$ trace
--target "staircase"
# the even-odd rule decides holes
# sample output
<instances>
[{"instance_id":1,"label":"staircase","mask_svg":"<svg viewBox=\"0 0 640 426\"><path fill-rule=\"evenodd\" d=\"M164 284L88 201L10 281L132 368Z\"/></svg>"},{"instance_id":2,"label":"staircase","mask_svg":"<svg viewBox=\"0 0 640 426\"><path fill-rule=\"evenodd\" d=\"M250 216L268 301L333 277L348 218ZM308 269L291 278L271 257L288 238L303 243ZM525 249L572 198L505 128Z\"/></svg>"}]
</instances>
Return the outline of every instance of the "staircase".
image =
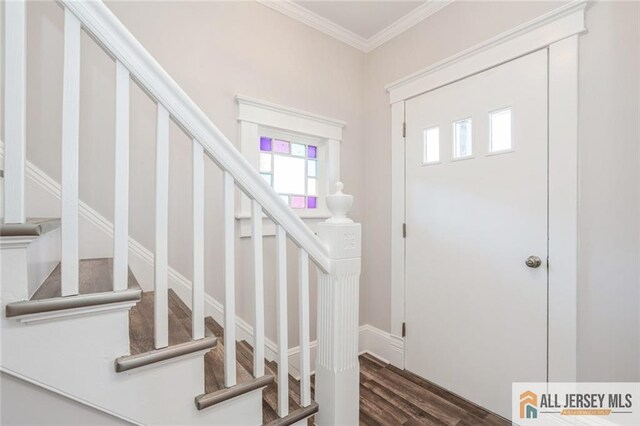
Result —
<instances>
[{"instance_id":1,"label":"staircase","mask_svg":"<svg viewBox=\"0 0 640 426\"><path fill-rule=\"evenodd\" d=\"M334 217L321 224L316 236L267 184L263 178L101 1L58 0L64 11L64 71L62 107L62 141L61 218L46 219L28 218L25 200L26 160L26 9L24 0L4 2L4 204L4 220L0 228L0 300L2 304L0 371L133 424L189 424L288 425L311 421L323 425L358 424L358 302L361 227L346 217L354 198L342 193L342 184L325 200ZM84 30L116 62L115 195L113 223L103 225L113 233L113 258L91 259L83 254L79 229L79 150L80 36ZM154 224L153 278L139 281L128 262L131 248L129 222L129 84L138 84L157 105L157 133L155 158L156 176ZM193 279L190 297L182 299L168 286L169 124L172 120L192 139L193 159ZM224 271L224 317L221 325L205 313L204 238L204 164L212 160L223 172L224 257L216 260ZM237 192L251 199L252 224L253 310L251 342L236 340L235 207ZM277 347L275 359L265 359L265 318L262 233L263 214L276 224L276 302ZM298 247L299 381L289 375L287 239ZM309 269L317 270L317 349L315 353L315 378L312 369ZM15 414L28 420L28 412Z\"/></svg>"}]
</instances>

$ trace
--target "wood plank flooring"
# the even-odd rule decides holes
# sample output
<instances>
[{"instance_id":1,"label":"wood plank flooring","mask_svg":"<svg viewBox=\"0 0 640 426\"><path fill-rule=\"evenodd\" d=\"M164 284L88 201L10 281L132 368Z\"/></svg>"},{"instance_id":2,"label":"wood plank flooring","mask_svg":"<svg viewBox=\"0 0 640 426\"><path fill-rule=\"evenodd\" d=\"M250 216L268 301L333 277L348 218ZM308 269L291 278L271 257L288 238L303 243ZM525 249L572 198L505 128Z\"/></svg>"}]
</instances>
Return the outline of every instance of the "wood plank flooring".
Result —
<instances>
[{"instance_id":1,"label":"wood plank flooring","mask_svg":"<svg viewBox=\"0 0 640 426\"><path fill-rule=\"evenodd\" d=\"M98 258L96 259L81 259L79 263L79 294L89 294L105 292L111 292L113 289L113 258ZM61 266L60 262L30 299L33 300L42 300L61 296ZM139 288L139 284L129 268L128 277L128 288Z\"/></svg>"},{"instance_id":2,"label":"wood plank flooring","mask_svg":"<svg viewBox=\"0 0 640 426\"><path fill-rule=\"evenodd\" d=\"M511 424L507 420L455 395L440 387L411 373L388 364L368 354L362 354L360 358L360 425L380 425L445 425L466 426L479 425L502 426ZM130 313L131 327L130 332L132 353L140 353L153 349L153 293L144 293L142 300ZM208 316L205 320L207 330L218 338L217 347L205 354L205 392L209 393L224 388L224 354L223 343L224 329L212 318ZM191 330L191 311L173 291L169 290L169 313L170 345L190 340ZM276 380L263 390L263 420L265 424L278 418L277 414L277 375L278 367L275 362L265 361L265 372L274 376ZM237 356L237 382L241 383L252 379L253 363L253 348L246 341L236 342ZM290 412L300 407L300 383L289 375L289 404ZM314 380L312 376L312 399L315 393ZM313 425L313 417L307 423Z\"/></svg>"},{"instance_id":3,"label":"wood plank flooring","mask_svg":"<svg viewBox=\"0 0 640 426\"><path fill-rule=\"evenodd\" d=\"M460 426L483 425L502 426L512 424L505 419L455 395L426 380L404 370L399 369L368 354L362 354L360 358L360 425L453 425Z\"/></svg>"}]
</instances>

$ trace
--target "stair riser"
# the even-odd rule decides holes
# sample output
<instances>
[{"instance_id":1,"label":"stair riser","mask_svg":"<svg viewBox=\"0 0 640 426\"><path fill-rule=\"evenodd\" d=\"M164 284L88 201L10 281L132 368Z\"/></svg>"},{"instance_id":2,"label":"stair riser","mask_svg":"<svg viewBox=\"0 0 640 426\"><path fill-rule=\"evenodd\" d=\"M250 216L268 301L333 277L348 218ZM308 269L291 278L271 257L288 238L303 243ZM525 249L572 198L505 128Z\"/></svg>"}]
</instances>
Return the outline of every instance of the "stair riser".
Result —
<instances>
[{"instance_id":1,"label":"stair riser","mask_svg":"<svg viewBox=\"0 0 640 426\"><path fill-rule=\"evenodd\" d=\"M34 294L60 261L60 229L56 229L38 237L0 237L0 253L2 266L2 291L1 295L3 304L29 299Z\"/></svg>"},{"instance_id":2,"label":"stair riser","mask_svg":"<svg viewBox=\"0 0 640 426\"><path fill-rule=\"evenodd\" d=\"M192 399L204 391L203 380L204 356L186 357L164 364L160 368L138 369L131 373L117 374L114 370L114 360L129 351L128 329L129 325L128 311L116 312L102 313L27 326L11 319L1 318L2 354L2 367L38 382L75 396L84 401L144 424L182 424L197 425L226 424L218 419L247 419L246 424L261 424L261 395L243 396L232 404L225 404L202 411L197 411ZM20 348L19 352L8 348Z\"/></svg>"}]
</instances>

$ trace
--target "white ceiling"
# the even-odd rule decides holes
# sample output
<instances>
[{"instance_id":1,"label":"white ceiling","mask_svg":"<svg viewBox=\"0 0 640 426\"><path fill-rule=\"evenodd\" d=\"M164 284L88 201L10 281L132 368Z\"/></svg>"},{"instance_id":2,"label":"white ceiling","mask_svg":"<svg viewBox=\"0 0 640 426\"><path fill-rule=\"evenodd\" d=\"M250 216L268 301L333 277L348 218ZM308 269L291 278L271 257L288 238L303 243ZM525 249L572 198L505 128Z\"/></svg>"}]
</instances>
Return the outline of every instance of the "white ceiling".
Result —
<instances>
[{"instance_id":1,"label":"white ceiling","mask_svg":"<svg viewBox=\"0 0 640 426\"><path fill-rule=\"evenodd\" d=\"M261 3L286 15L365 52L371 51L435 13L454 0L256 0Z\"/></svg>"},{"instance_id":2,"label":"white ceiling","mask_svg":"<svg viewBox=\"0 0 640 426\"><path fill-rule=\"evenodd\" d=\"M349 0L343 1L320 1L294 0L297 4L346 29L365 39L369 39L396 21L425 3L425 1L353 1Z\"/></svg>"}]
</instances>

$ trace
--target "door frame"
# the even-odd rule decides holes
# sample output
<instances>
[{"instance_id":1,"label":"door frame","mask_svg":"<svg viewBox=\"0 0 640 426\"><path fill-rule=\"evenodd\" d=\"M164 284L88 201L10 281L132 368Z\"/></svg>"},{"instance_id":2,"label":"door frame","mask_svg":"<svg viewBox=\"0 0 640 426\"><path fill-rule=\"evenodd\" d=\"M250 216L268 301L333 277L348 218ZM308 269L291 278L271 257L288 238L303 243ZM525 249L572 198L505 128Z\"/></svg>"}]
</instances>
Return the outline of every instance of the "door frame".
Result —
<instances>
[{"instance_id":1,"label":"door frame","mask_svg":"<svg viewBox=\"0 0 640 426\"><path fill-rule=\"evenodd\" d=\"M391 304L390 363L404 369L404 341L403 334L405 318L405 219L405 101L435 89L541 49L548 49L548 175L550 184L548 189L549 207L548 329L548 381L577 381L577 307L578 193L578 36L586 31L584 19L587 1L579 0L565 4L561 7L386 86L390 98L391 120L392 181L391 186L392 211L391 232Z\"/></svg>"}]
</instances>

